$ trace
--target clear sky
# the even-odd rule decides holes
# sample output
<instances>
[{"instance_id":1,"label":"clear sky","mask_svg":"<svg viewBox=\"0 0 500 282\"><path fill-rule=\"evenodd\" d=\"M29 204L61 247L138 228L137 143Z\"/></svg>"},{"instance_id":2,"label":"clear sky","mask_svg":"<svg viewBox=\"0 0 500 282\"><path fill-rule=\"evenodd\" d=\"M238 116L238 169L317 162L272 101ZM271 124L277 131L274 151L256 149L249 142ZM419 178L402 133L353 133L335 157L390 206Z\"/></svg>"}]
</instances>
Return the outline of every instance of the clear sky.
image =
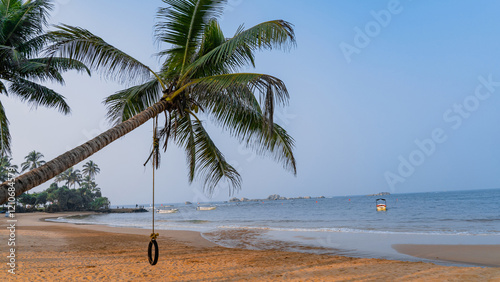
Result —
<instances>
[{"instance_id":1,"label":"clear sky","mask_svg":"<svg viewBox=\"0 0 500 282\"><path fill-rule=\"evenodd\" d=\"M232 35L240 24L250 27L260 22L275 19L284 19L294 24L298 47L288 52L275 51L258 53L255 71L274 75L285 81L291 95L290 107L276 110L276 121L285 127L296 140L297 176L293 176L271 160L256 156L216 127L209 127L211 134L226 157L242 173L243 185L236 197L263 198L276 193L285 196L326 196L368 194L386 191L397 193L496 188L500 187L500 35L499 1L364 0L364 1L231 0L220 23L227 36ZM42 108L34 110L12 98L2 98L11 124L14 163L20 164L29 151L36 150L44 154L47 161L80 144L108 128L102 99L124 87L115 83L102 81L96 73L91 78L74 73L66 73L66 87L54 86L65 97L72 108L72 115L64 116L55 111ZM82 26L154 68L159 64L153 54L159 50L153 39L156 8L163 4L160 0L137 1L58 0L51 22ZM151 147L151 123L147 123L91 157L102 169L96 180L113 205L122 204L149 203L151 196L151 168L142 167ZM164 156L162 166L157 174L156 197L160 202L209 201L201 190L201 183L188 184L185 155L172 145ZM212 200L225 200L229 198L227 188L222 186ZM39 191L48 187L52 181L32 190Z\"/></svg>"}]
</instances>

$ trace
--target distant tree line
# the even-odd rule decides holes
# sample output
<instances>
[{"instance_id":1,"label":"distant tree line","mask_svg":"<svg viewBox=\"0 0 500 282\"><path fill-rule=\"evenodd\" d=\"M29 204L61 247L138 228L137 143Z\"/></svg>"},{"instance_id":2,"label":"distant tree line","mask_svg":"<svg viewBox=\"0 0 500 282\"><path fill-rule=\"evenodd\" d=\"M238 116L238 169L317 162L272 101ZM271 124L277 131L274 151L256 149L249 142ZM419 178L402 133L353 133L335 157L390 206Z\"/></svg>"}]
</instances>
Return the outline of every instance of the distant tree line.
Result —
<instances>
[{"instance_id":1,"label":"distant tree line","mask_svg":"<svg viewBox=\"0 0 500 282\"><path fill-rule=\"evenodd\" d=\"M83 170L70 168L56 177L55 182L50 185L50 187L41 192L29 194L27 193L22 194L17 200L22 205L17 212L41 210L49 212L66 211L79 211L105 209L109 209L110 203L107 197L103 197L100 189L95 181L95 176L100 172L100 168L93 161L89 161L83 165ZM0 182L8 181L8 174L9 170L17 173L32 170L46 163L42 159L44 156L40 152L32 151L25 157L25 161L21 165L21 172L18 166L12 164L12 158L4 156L0 158Z\"/></svg>"}]
</instances>

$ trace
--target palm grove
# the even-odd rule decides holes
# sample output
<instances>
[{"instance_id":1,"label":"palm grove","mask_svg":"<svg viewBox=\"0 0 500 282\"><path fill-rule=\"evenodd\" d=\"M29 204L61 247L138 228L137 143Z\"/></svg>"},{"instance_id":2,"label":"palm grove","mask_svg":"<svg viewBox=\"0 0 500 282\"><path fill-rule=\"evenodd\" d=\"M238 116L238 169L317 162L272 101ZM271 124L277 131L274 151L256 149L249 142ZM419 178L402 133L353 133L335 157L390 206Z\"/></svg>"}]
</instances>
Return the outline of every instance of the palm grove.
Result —
<instances>
[{"instance_id":1,"label":"palm grove","mask_svg":"<svg viewBox=\"0 0 500 282\"><path fill-rule=\"evenodd\" d=\"M22 194L17 200L23 206L17 208L16 211L28 211L43 210L51 212L58 211L98 210L102 208L108 208L110 204L108 198L102 196L101 190L95 181L95 176L101 171L97 164L90 160L84 164L82 170L76 169L72 167L56 177L50 187L41 192L31 194L27 193ZM43 153L32 151L25 157L25 161L19 166L12 164L12 159L5 156L0 158L0 179L2 182L8 180L8 172L12 172L17 173L38 168L45 163Z\"/></svg>"},{"instance_id":2,"label":"palm grove","mask_svg":"<svg viewBox=\"0 0 500 282\"><path fill-rule=\"evenodd\" d=\"M17 196L60 174L146 122L153 119L154 128L153 147L150 158L158 168L162 148L166 150L168 144L174 144L185 150L189 182L200 179L206 192L212 192L222 179L230 183L230 192L241 188L241 176L226 160L205 129L206 120L211 121L247 146L263 156L270 156L292 173L296 174L296 162L293 154L294 140L284 129L273 121L274 107L287 105L289 97L288 91L283 81L273 76L259 73L240 73L241 69L255 65L255 51L276 49L287 50L295 45L295 35L291 24L280 19L264 22L247 29L240 25L233 37L227 37L222 31L217 19L222 13L227 0L163 0L165 7L158 8L155 38L165 48L157 53L162 62L160 69L155 71L84 28L65 25L55 26L55 30L43 33L47 21L29 21L27 17L45 17L50 9L50 0L29 1L10 1L2 0L4 13L7 3L17 3L20 10L32 5L40 12L28 13L16 22L9 32L5 23L2 29L4 34L36 30L37 34L22 37L1 47L12 51L21 42L37 41L36 46L21 54L21 58L28 61L41 53L49 58L42 70L34 73L54 81L57 72L58 81L62 80L58 71L73 69L84 71L97 71L107 78L137 83L105 98L109 118L115 126L93 139L16 178L14 185ZM56 104L45 102L46 93L34 91L38 95L36 100L24 99L31 103L58 108ZM0 203L4 203L8 197L8 183L3 183L0 188ZM37 26L26 31L17 27L25 24ZM6 51L5 60L12 60L13 55ZM0 76L12 86L12 81Z\"/></svg>"}]
</instances>

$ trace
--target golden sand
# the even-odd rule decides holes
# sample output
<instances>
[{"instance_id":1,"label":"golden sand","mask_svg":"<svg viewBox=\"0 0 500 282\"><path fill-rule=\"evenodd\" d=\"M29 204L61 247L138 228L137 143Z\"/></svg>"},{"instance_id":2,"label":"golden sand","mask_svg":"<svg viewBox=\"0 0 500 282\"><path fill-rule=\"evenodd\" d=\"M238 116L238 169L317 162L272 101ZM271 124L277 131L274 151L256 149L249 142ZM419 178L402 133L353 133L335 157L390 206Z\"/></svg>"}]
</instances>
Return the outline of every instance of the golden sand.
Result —
<instances>
[{"instance_id":1,"label":"golden sand","mask_svg":"<svg viewBox=\"0 0 500 282\"><path fill-rule=\"evenodd\" d=\"M16 231L16 275L8 273L8 266L3 262L0 272L0 281L236 281L240 280L263 281L446 281L500 281L500 268L490 267L452 267L420 262L408 262L377 259L369 259L275 251L261 251L223 248L205 240L197 232L183 231L161 231L158 241L160 248L160 258L157 266L150 266L147 259L147 248L150 230L119 228L91 225L75 225L40 221L41 218L52 216L45 214L17 215L18 223ZM8 230L3 227L0 232L0 244L6 244L1 249L5 262ZM6 218L1 218L2 226L6 226Z\"/></svg>"}]
</instances>

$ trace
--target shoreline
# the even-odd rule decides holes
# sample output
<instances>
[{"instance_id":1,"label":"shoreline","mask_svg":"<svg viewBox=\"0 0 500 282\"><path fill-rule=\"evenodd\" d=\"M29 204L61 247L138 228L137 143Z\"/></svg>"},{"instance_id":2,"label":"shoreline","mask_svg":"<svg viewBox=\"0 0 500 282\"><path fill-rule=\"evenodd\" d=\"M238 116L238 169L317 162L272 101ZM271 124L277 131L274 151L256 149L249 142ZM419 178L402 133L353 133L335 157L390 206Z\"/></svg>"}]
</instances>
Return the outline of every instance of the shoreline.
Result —
<instances>
[{"instance_id":1,"label":"shoreline","mask_svg":"<svg viewBox=\"0 0 500 282\"><path fill-rule=\"evenodd\" d=\"M406 255L415 259L411 260L403 258L381 258L383 259L407 261L435 263L447 266L472 267L476 266L483 267L500 267L500 245L474 244L467 244L455 243L451 244L441 243L430 244L418 243L395 243L389 245L393 250L402 255ZM67 224L82 228L105 232L126 234L147 235L151 233L150 229L134 227L120 227L97 224L79 224L63 222L47 221L49 219L79 215L89 215L101 213L90 212L70 212L54 213L53 216L48 216L38 217L34 212L33 217L38 218L39 221L60 224ZM175 240L187 240L186 242L198 247L212 247L217 246L227 248L256 249L245 247L241 243L238 247L227 246L219 243L215 240L207 239L207 235L211 233L204 234L203 232L186 230L158 230L154 231ZM321 247L305 246L298 243L294 248L293 243L289 241L273 240L272 243L279 247L275 249L290 250L293 252L310 253L314 252L304 252L299 250L309 250L318 249L331 250L327 247ZM357 257L356 252L348 253L342 250L333 248L333 252L325 252L329 255L337 255L351 257ZM248 231L236 229L234 232L239 234L237 240L241 240ZM344 242L347 238L344 236L340 236L336 239ZM368 256L361 256L361 258L373 258ZM266 250L266 248L258 248L258 250ZM416 241L415 238L410 241Z\"/></svg>"},{"instance_id":2,"label":"shoreline","mask_svg":"<svg viewBox=\"0 0 500 282\"><path fill-rule=\"evenodd\" d=\"M101 225L79 225L46 221L39 219L80 214L84 213L65 213L61 214L17 214L18 224L16 231L18 268L16 275L8 274L5 263L0 273L0 277L11 279L38 280L42 279L77 280L138 280L154 279L178 281L179 280L257 280L261 281L290 280L377 280L381 279L416 280L455 280L500 280L500 268L462 267L435 265L431 263L377 259L355 258L342 256L309 254L274 250L261 251L221 247L203 238L199 232L191 231L159 230L160 260L155 267L150 266L147 260L147 247L150 231L146 229L113 227ZM3 227L0 231L1 244L5 244L9 231ZM2 225L6 226L6 219L2 219Z\"/></svg>"},{"instance_id":3,"label":"shoreline","mask_svg":"<svg viewBox=\"0 0 500 282\"><path fill-rule=\"evenodd\" d=\"M46 223L68 225L77 228L109 233L137 235L149 236L152 230L148 229L129 227L115 227L106 225L94 224L77 224L62 222L47 221L47 219L72 216L83 215L100 214L93 212L71 212L67 213L56 213L57 216L39 216L34 219L30 219L30 224L33 224L32 220ZM201 232L184 230L155 230L155 233L158 233L162 236L170 238L174 240L186 242L196 247L214 247L218 245L202 237ZM50 213L45 215L51 215Z\"/></svg>"},{"instance_id":4,"label":"shoreline","mask_svg":"<svg viewBox=\"0 0 500 282\"><path fill-rule=\"evenodd\" d=\"M416 243L400 243L388 244L393 250L400 254L414 258L409 260L401 257L393 258L362 256L356 256L357 252L347 252L343 250L335 248L306 246L298 243L294 246L290 240L283 241L279 240L272 240L272 244L280 247L275 248L294 252L307 253L315 253L304 251L305 250L321 249L333 251L318 254L338 255L350 257L373 258L379 258L393 260L434 263L446 266L473 267L475 266L484 267L500 267L500 245L474 244L468 244L454 243L450 244L439 242L434 244ZM125 234L145 235L149 236L152 230L148 229L135 227L121 227L98 224L79 224L63 222L47 221L47 219L80 215L89 215L101 213L90 212L68 212L45 214L46 215L55 215L39 217L34 212L33 217L38 218L39 221L60 224L68 224L76 227L98 231ZM249 248L241 244L236 247L218 243L214 240L207 239L207 235L213 232L205 233L199 231L185 230L166 230L158 229L155 232L175 240L187 240L186 242L198 247L212 247L217 246L227 248L236 248L255 250L255 248ZM239 234L237 240L242 240L249 231L236 229L232 231ZM345 236L338 236L336 239L344 242L349 239ZM265 250L268 248L256 248L259 250ZM417 241L414 237L411 241ZM365 238L360 241L369 240ZM351 237L356 234L352 234L348 237Z\"/></svg>"}]
</instances>

